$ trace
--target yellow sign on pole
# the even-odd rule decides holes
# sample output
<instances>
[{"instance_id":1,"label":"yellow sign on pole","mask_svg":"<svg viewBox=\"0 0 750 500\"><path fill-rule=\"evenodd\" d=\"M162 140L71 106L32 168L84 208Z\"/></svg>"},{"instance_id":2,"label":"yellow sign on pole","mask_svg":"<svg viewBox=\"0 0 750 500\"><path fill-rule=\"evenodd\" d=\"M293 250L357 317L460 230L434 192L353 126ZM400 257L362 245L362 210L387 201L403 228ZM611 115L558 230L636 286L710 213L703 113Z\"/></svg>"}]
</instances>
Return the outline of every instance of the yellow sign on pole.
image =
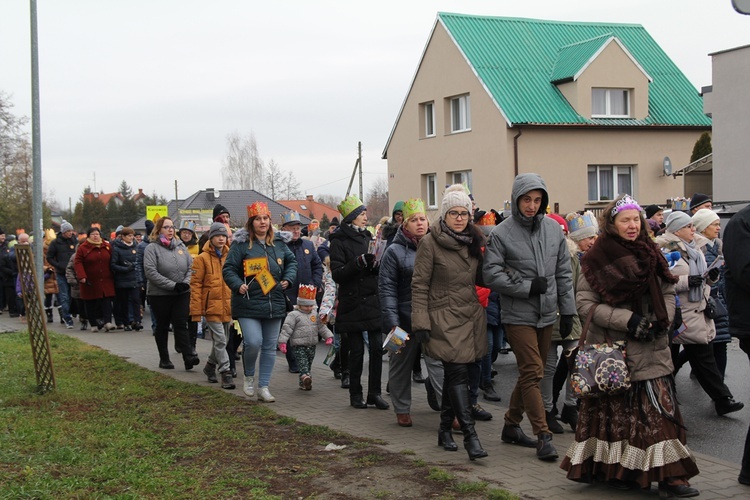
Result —
<instances>
[{"instance_id":1,"label":"yellow sign on pole","mask_svg":"<svg viewBox=\"0 0 750 500\"><path fill-rule=\"evenodd\" d=\"M168 216L168 207L165 205L153 205L146 207L146 219L156 222L159 218Z\"/></svg>"}]
</instances>

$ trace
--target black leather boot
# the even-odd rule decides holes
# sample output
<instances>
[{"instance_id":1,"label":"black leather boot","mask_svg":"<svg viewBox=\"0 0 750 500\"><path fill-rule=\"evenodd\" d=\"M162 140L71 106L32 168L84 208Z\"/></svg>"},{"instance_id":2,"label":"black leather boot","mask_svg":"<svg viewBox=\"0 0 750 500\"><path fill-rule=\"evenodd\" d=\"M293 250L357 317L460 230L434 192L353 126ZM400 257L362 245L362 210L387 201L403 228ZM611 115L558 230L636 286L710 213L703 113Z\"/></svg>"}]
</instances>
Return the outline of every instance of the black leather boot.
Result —
<instances>
[{"instance_id":1,"label":"black leather boot","mask_svg":"<svg viewBox=\"0 0 750 500\"><path fill-rule=\"evenodd\" d=\"M380 394L368 394L366 402L367 405L374 405L378 409L385 410L389 409L389 404L382 398Z\"/></svg>"},{"instance_id":2,"label":"black leather boot","mask_svg":"<svg viewBox=\"0 0 750 500\"><path fill-rule=\"evenodd\" d=\"M355 408L360 409L366 409L367 405L363 399L362 395L361 394L351 395L350 393L350 405Z\"/></svg>"},{"instance_id":3,"label":"black leather boot","mask_svg":"<svg viewBox=\"0 0 750 500\"><path fill-rule=\"evenodd\" d=\"M461 383L448 389L452 407L459 423L464 437L464 446L469 456L470 460L474 460L478 458L483 458L488 456L487 452L483 450L480 443L474 427L474 420L471 414L471 407L469 403L469 396L468 385Z\"/></svg>"},{"instance_id":4,"label":"black leather boot","mask_svg":"<svg viewBox=\"0 0 750 500\"><path fill-rule=\"evenodd\" d=\"M502 429L501 438L502 442L533 448L537 446L537 442L525 434L518 425L512 425L506 423Z\"/></svg>"},{"instance_id":5,"label":"black leather boot","mask_svg":"<svg viewBox=\"0 0 750 500\"><path fill-rule=\"evenodd\" d=\"M443 395L442 407L440 409L440 424L438 434L438 446L442 446L445 451L457 451L458 448L452 436L452 424L454 417L454 413L450 403L450 398L445 391Z\"/></svg>"},{"instance_id":6,"label":"black leather boot","mask_svg":"<svg viewBox=\"0 0 750 500\"><path fill-rule=\"evenodd\" d=\"M558 453L556 449L552 443L552 433L542 433L538 435L537 451L537 455L540 460L550 461L558 458Z\"/></svg>"},{"instance_id":7,"label":"black leather boot","mask_svg":"<svg viewBox=\"0 0 750 500\"><path fill-rule=\"evenodd\" d=\"M46 313L47 320L47 324L50 325L54 322L53 311L54 310L50 307L45 309Z\"/></svg>"}]
</instances>

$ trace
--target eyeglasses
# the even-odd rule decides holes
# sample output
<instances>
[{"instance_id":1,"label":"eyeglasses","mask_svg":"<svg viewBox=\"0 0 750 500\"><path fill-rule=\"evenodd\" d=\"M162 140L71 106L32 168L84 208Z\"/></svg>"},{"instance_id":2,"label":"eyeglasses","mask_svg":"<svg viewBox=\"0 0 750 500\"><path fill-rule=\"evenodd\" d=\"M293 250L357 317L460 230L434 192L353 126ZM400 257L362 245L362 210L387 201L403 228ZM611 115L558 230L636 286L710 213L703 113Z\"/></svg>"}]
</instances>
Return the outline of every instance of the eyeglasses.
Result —
<instances>
[{"instance_id":1,"label":"eyeglasses","mask_svg":"<svg viewBox=\"0 0 750 500\"><path fill-rule=\"evenodd\" d=\"M162 229L167 230L174 230L175 228L175 227L171 225L171 226L164 225L163 227L162 225Z\"/></svg>"},{"instance_id":2,"label":"eyeglasses","mask_svg":"<svg viewBox=\"0 0 750 500\"><path fill-rule=\"evenodd\" d=\"M465 211L460 212L453 210L447 212L447 214L451 217L455 219L464 219L468 218L469 214L469 212Z\"/></svg>"}]
</instances>

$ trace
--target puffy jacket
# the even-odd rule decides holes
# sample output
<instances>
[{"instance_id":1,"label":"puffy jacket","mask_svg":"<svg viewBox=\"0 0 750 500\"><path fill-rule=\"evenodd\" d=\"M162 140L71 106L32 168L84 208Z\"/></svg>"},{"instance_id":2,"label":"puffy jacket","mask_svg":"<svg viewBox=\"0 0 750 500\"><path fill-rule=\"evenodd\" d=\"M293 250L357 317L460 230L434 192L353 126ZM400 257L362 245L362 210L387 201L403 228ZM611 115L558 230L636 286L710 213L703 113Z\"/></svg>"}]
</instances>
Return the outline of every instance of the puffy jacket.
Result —
<instances>
[{"instance_id":1,"label":"puffy jacket","mask_svg":"<svg viewBox=\"0 0 750 500\"><path fill-rule=\"evenodd\" d=\"M484 257L483 275L486 286L499 293L504 324L525 325L540 328L553 324L557 320L558 308L561 315L575 315L575 307L570 256L565 237L558 223L544 214L549 200L544 180L537 174L523 174L516 177L512 191L512 216L493 229L489 235ZM525 217L518 208L518 198L532 190L540 190L543 194L542 204L534 217ZM538 277L547 277L547 290L543 294L530 296L531 282Z\"/></svg>"},{"instance_id":2,"label":"puffy jacket","mask_svg":"<svg viewBox=\"0 0 750 500\"><path fill-rule=\"evenodd\" d=\"M287 245L294 255L297 263L297 272L296 277L285 291L287 296L291 301L295 306L297 302L298 289L300 284L313 285L317 288L322 287L322 263L313 243L311 241L300 238L295 241L289 241Z\"/></svg>"},{"instance_id":3,"label":"puffy jacket","mask_svg":"<svg viewBox=\"0 0 750 500\"><path fill-rule=\"evenodd\" d=\"M318 343L319 337L326 339L334 335L319 318L317 309L315 306L312 311L308 314L296 309L287 315L282 327L278 340L278 344L289 342L291 346L314 346Z\"/></svg>"},{"instance_id":4,"label":"puffy jacket","mask_svg":"<svg viewBox=\"0 0 750 500\"><path fill-rule=\"evenodd\" d=\"M135 263L136 271L136 277L137 283L140 288L145 288L147 281L145 273L143 266L143 259L145 248L149 245L149 241L145 238L142 242L137 245L136 250L136 259Z\"/></svg>"},{"instance_id":5,"label":"puffy jacket","mask_svg":"<svg viewBox=\"0 0 750 500\"><path fill-rule=\"evenodd\" d=\"M111 248L109 242L103 240L100 245L94 245L87 240L79 245L75 255L75 271L79 282L85 279L86 283L80 286L81 300L93 300L105 297L114 297L115 293L114 286L114 280L110 266L111 254Z\"/></svg>"},{"instance_id":6,"label":"puffy jacket","mask_svg":"<svg viewBox=\"0 0 750 500\"><path fill-rule=\"evenodd\" d=\"M406 331L411 333L412 295L411 284L417 248L412 241L406 238L399 227L393 239L393 243L387 247L381 260L378 281L378 291L382 312L383 332L390 332L393 327L398 326Z\"/></svg>"},{"instance_id":7,"label":"puffy jacket","mask_svg":"<svg viewBox=\"0 0 750 500\"><path fill-rule=\"evenodd\" d=\"M605 303L599 294L593 290L582 272L579 278L576 296L579 317L584 324L591 307L598 304L586 337L586 343L604 343L606 334L612 341L627 341L627 362L632 382L648 380L672 374L673 367L669 345L669 335L662 335L650 342L639 342L627 336L628 328L627 324L633 314L629 305L625 304L615 307ZM662 293L670 322L674 316L675 304L674 285L659 280ZM644 315L655 322L656 318L648 295L644 295L642 299Z\"/></svg>"},{"instance_id":8,"label":"puffy jacket","mask_svg":"<svg viewBox=\"0 0 750 500\"><path fill-rule=\"evenodd\" d=\"M429 330L430 341L422 345L427 355L445 362L458 363L471 363L481 358L487 353L488 345L485 310L480 303L476 288L477 278L481 271L481 261L471 256L468 247L442 231L437 223L420 241L416 253L412 281L412 330Z\"/></svg>"},{"instance_id":9,"label":"puffy jacket","mask_svg":"<svg viewBox=\"0 0 750 500\"><path fill-rule=\"evenodd\" d=\"M733 216L727 224L723 234L723 249L726 262L725 278L726 282L726 295L729 314L729 329L732 336L743 338L750 338L750 288L750 253L747 249L750 245L750 204Z\"/></svg>"},{"instance_id":10,"label":"puffy jacket","mask_svg":"<svg viewBox=\"0 0 750 500\"><path fill-rule=\"evenodd\" d=\"M705 257L707 266L710 266L719 256L723 256L722 251L722 241L718 238L713 242L699 234L696 233L696 246L700 248L703 252ZM720 276L717 282L711 285L710 295L716 300L721 302L724 307L728 308L725 296L726 291L725 286L725 273L726 267L723 263L720 268ZM714 320L716 335L712 342L731 342L731 337L729 330L729 320L728 315Z\"/></svg>"},{"instance_id":11,"label":"puffy jacket","mask_svg":"<svg viewBox=\"0 0 750 500\"><path fill-rule=\"evenodd\" d=\"M685 331L673 339L673 343L686 344L706 344L714 339L716 332L713 320L707 318L704 313L710 293L710 286L703 286L703 298L698 302L690 302L688 297L689 293L688 278L690 271L688 260L689 259L685 245L678 237L671 233L667 232L661 236L657 237L656 242L660 247L670 251L680 251L681 257L671 269L673 275L679 277L679 281L675 286L675 290L679 297L682 318L686 327ZM702 253L700 258L704 259Z\"/></svg>"},{"instance_id":12,"label":"puffy jacket","mask_svg":"<svg viewBox=\"0 0 750 500\"><path fill-rule=\"evenodd\" d=\"M64 238L62 233L57 233L56 239L51 241L46 252L46 257L49 264L55 268L56 272L60 275L64 275L68 263L71 257L75 254L78 241L73 235L69 238Z\"/></svg>"},{"instance_id":13,"label":"puffy jacket","mask_svg":"<svg viewBox=\"0 0 750 500\"><path fill-rule=\"evenodd\" d=\"M251 318L262 319L283 318L286 314L286 301L280 282L285 280L292 284L296 276L297 268L296 261L293 254L279 236L275 235L272 245L268 246L256 240L250 246L249 235L245 229L241 229L234 234L232 244L222 271L224 280L232 292L231 303L232 318ZM276 286L267 295L263 294L260 286L254 278L245 278L243 261L247 259L261 257L267 258L268 269L276 282ZM248 292L244 295L239 294L239 287L244 283L248 283Z\"/></svg>"},{"instance_id":14,"label":"puffy jacket","mask_svg":"<svg viewBox=\"0 0 750 500\"><path fill-rule=\"evenodd\" d=\"M114 276L115 288L137 288L138 282L136 268L136 264L137 244L128 245L123 241L119 239L115 239L112 243L112 255L110 265Z\"/></svg>"},{"instance_id":15,"label":"puffy jacket","mask_svg":"<svg viewBox=\"0 0 750 500\"><path fill-rule=\"evenodd\" d=\"M144 272L147 279L147 295L176 295L181 294L173 289L177 283L184 283L189 285L191 274L192 258L183 243L174 237L166 247L159 240L150 242L144 251L143 262Z\"/></svg>"},{"instance_id":16,"label":"puffy jacket","mask_svg":"<svg viewBox=\"0 0 750 500\"><path fill-rule=\"evenodd\" d=\"M200 321L201 316L205 316L208 322L228 322L232 320L231 309L231 291L224 281L222 272L230 247L226 244L221 250L220 257L209 240L204 246L200 254L194 258L192 266L190 312L193 321Z\"/></svg>"},{"instance_id":17,"label":"puffy jacket","mask_svg":"<svg viewBox=\"0 0 750 500\"><path fill-rule=\"evenodd\" d=\"M368 253L371 235L367 230L361 231L348 224L344 224L330 236L330 257L332 277L338 285L338 296L339 304L337 309L336 322L337 332L343 333L369 331L379 332L382 327L381 318L381 309L378 294L378 268L371 270L358 267L357 256Z\"/></svg>"}]
</instances>

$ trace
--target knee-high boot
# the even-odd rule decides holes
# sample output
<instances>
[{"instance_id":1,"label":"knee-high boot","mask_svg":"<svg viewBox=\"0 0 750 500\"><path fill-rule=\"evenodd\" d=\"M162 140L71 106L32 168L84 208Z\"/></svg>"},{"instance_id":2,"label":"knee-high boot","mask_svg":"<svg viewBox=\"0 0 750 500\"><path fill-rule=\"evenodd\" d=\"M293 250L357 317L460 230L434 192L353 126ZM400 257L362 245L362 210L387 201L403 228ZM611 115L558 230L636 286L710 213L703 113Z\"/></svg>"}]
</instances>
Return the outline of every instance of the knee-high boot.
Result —
<instances>
[{"instance_id":1,"label":"knee-high boot","mask_svg":"<svg viewBox=\"0 0 750 500\"><path fill-rule=\"evenodd\" d=\"M198 337L197 332L197 328L198 322L189 321L188 326L188 342L191 349L190 355L194 357L197 356L197 349L196 351L197 343L197 339Z\"/></svg>"},{"instance_id":2,"label":"knee-high boot","mask_svg":"<svg viewBox=\"0 0 750 500\"><path fill-rule=\"evenodd\" d=\"M474 423L469 402L469 389L467 384L459 384L450 386L449 391L452 406L461 427L462 432L464 436L464 446L471 460L488 456L487 452L483 450L475 430Z\"/></svg>"},{"instance_id":3,"label":"knee-high boot","mask_svg":"<svg viewBox=\"0 0 750 500\"><path fill-rule=\"evenodd\" d=\"M440 410L440 425L438 433L438 446L442 446L447 451L457 451L457 445L452 436L452 424L455 416L451 404L450 397L447 391L443 391L442 403Z\"/></svg>"}]
</instances>

